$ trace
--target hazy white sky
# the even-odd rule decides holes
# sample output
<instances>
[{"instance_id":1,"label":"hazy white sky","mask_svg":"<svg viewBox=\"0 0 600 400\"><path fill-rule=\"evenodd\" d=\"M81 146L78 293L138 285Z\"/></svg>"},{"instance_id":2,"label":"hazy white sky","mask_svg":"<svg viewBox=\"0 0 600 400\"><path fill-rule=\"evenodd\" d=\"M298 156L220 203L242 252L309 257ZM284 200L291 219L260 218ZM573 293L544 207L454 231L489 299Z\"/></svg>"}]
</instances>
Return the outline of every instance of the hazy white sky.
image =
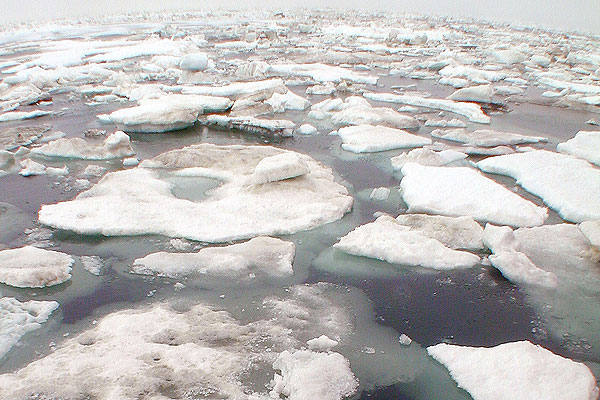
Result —
<instances>
[{"instance_id":1,"label":"hazy white sky","mask_svg":"<svg viewBox=\"0 0 600 400\"><path fill-rule=\"evenodd\" d=\"M600 0L283 0L277 1L261 0L128 0L0 0L0 23L28 20L36 20L52 18L110 14L134 11L172 9L245 8L266 7L271 8L308 7L365 8L371 9L388 10L392 9L412 13L474 17L490 20L504 21L579 30L600 34Z\"/></svg>"}]
</instances>

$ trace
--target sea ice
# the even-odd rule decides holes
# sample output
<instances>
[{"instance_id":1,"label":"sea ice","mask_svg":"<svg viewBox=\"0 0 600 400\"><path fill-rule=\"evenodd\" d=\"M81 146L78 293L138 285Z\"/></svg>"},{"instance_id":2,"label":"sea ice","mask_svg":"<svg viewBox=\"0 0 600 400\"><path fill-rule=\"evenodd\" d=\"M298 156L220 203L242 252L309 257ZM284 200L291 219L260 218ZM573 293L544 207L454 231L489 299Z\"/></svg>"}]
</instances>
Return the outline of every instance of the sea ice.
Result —
<instances>
[{"instance_id":1,"label":"sea ice","mask_svg":"<svg viewBox=\"0 0 600 400\"><path fill-rule=\"evenodd\" d=\"M0 360L22 336L31 331L38 329L59 306L58 302L52 301L32 301L22 302L10 297L0 297Z\"/></svg>"},{"instance_id":2,"label":"sea ice","mask_svg":"<svg viewBox=\"0 0 600 400\"><path fill-rule=\"evenodd\" d=\"M45 166L30 159L25 159L20 162L21 169L19 172L19 174L26 177L28 176L45 175L46 173L46 168Z\"/></svg>"},{"instance_id":3,"label":"sea ice","mask_svg":"<svg viewBox=\"0 0 600 400\"><path fill-rule=\"evenodd\" d=\"M311 339L306 342L310 350L317 351L329 351L339 343L338 341L331 339L325 335L321 335L320 337Z\"/></svg>"},{"instance_id":4,"label":"sea ice","mask_svg":"<svg viewBox=\"0 0 600 400\"><path fill-rule=\"evenodd\" d=\"M473 218L468 216L456 217L449 217L436 215L418 214L401 214L396 219L397 222L423 235L437 240L446 246L453 249L479 250L484 247L482 239L483 231L481 227Z\"/></svg>"},{"instance_id":5,"label":"sea ice","mask_svg":"<svg viewBox=\"0 0 600 400\"><path fill-rule=\"evenodd\" d=\"M262 184L295 178L309 173L310 171L308 166L305 161L300 158L296 153L287 152L263 158L263 159L258 162L252 175L252 180L254 184Z\"/></svg>"},{"instance_id":6,"label":"sea ice","mask_svg":"<svg viewBox=\"0 0 600 400\"><path fill-rule=\"evenodd\" d=\"M431 139L420 137L398 129L383 126L361 125L344 127L339 129L338 134L342 140L342 149L357 153L384 151L401 148L419 147L425 145L431 144Z\"/></svg>"},{"instance_id":7,"label":"sea ice","mask_svg":"<svg viewBox=\"0 0 600 400\"><path fill-rule=\"evenodd\" d=\"M436 129L430 133L434 137L457 142L464 143L471 146L476 146L491 147L503 145L511 145L529 143L537 143L547 141L546 137L528 136L505 132L501 132L487 129L477 130L471 132L465 129L458 129L446 130Z\"/></svg>"},{"instance_id":8,"label":"sea ice","mask_svg":"<svg viewBox=\"0 0 600 400\"><path fill-rule=\"evenodd\" d=\"M555 354L550 351L528 341L521 341L502 344L491 348L459 346L443 343L427 348L428 353L439 362L446 366L454 380L476 400L517 400L546 399L595 400L599 396L595 378L587 366Z\"/></svg>"},{"instance_id":9,"label":"sea ice","mask_svg":"<svg viewBox=\"0 0 600 400\"><path fill-rule=\"evenodd\" d=\"M412 117L401 114L389 108L377 107L372 107L368 105L358 105L344 106L341 111L333 113L331 120L335 126L356 125L389 125L396 128L403 129L418 129L420 125L418 121Z\"/></svg>"},{"instance_id":10,"label":"sea ice","mask_svg":"<svg viewBox=\"0 0 600 400\"><path fill-rule=\"evenodd\" d=\"M187 54L181 57L179 61L179 66L182 70L191 71L202 71L206 69L208 65L208 58L206 53L190 53L192 54Z\"/></svg>"},{"instance_id":11,"label":"sea ice","mask_svg":"<svg viewBox=\"0 0 600 400\"><path fill-rule=\"evenodd\" d=\"M442 166L450 164L456 161L464 160L468 154L453 150L443 150L439 152L424 148L418 148L391 158L391 163L394 170L399 171L407 163L412 162L428 166Z\"/></svg>"},{"instance_id":12,"label":"sea ice","mask_svg":"<svg viewBox=\"0 0 600 400\"><path fill-rule=\"evenodd\" d=\"M56 285L65 282L71 278L71 271L74 260L71 256L60 252L41 249L31 246L25 246L25 247L0 251L0 282L11 286L20 287L31 287L36 288Z\"/></svg>"},{"instance_id":13,"label":"sea ice","mask_svg":"<svg viewBox=\"0 0 600 400\"><path fill-rule=\"evenodd\" d=\"M402 195L409 208L409 212L422 212L455 216L467 215L479 220L503 225L520 226L532 226L541 225L547 217L547 209L538 207L469 167L438 167L424 166L414 163L406 163L401 170L403 177L401 183Z\"/></svg>"},{"instance_id":14,"label":"sea ice","mask_svg":"<svg viewBox=\"0 0 600 400\"><path fill-rule=\"evenodd\" d=\"M335 182L332 172L304 154L293 153L308 166L309 172L295 179L285 179L260 185L252 184L256 167L263 159L289 152L266 146L218 146L210 144L200 144L168 152L143 162L140 167L106 174L99 183L73 200L52 205L43 205L39 213L39 220L44 224L85 234L122 235L158 234L211 242L220 242L254 237L258 235L287 234L316 227L341 218L352 207L352 199L345 188ZM159 170L183 169L201 177L225 180L224 184L213 190L205 201L196 202L175 197L171 191L173 185L160 179ZM296 164L294 174L299 173Z\"/></svg>"},{"instance_id":15,"label":"sea ice","mask_svg":"<svg viewBox=\"0 0 600 400\"><path fill-rule=\"evenodd\" d=\"M585 161L571 156L542 150L527 152L488 158L477 163L477 167L486 172L511 176L527 191L542 198L545 204L558 212L564 219L574 222L582 222L588 220L600 219L600 208L597 203L600 198L600 171Z\"/></svg>"},{"instance_id":16,"label":"sea ice","mask_svg":"<svg viewBox=\"0 0 600 400\"><path fill-rule=\"evenodd\" d=\"M448 269L472 267L479 262L479 257L468 252L453 250L445 246L437 240L426 236L417 230L412 230L388 216L381 216L371 223L358 227L343 237L333 247L352 255L369 257L396 264L416 266L443 270Z\"/></svg>"},{"instance_id":17,"label":"sea ice","mask_svg":"<svg viewBox=\"0 0 600 400\"><path fill-rule=\"evenodd\" d=\"M593 246L600 250L600 220L596 220L592 221L585 221L580 224L579 227L581 231Z\"/></svg>"},{"instance_id":18,"label":"sea ice","mask_svg":"<svg viewBox=\"0 0 600 400\"><path fill-rule=\"evenodd\" d=\"M267 70L268 74L279 76L286 76L309 77L315 81L323 83L326 82L333 82L337 83L344 80L356 83L361 83L373 85L377 84L378 78L374 76L358 73L345 68L317 63L313 64L270 64Z\"/></svg>"},{"instance_id":19,"label":"sea ice","mask_svg":"<svg viewBox=\"0 0 600 400\"><path fill-rule=\"evenodd\" d=\"M281 79L277 78L275 79L271 79L259 81L241 82L237 82L222 86L204 86L196 85L182 88L182 94L188 94L212 96L225 97L233 99L250 96L256 96L262 93L268 93L268 96L264 96L264 99L268 99L274 93L286 93L288 90Z\"/></svg>"},{"instance_id":20,"label":"sea ice","mask_svg":"<svg viewBox=\"0 0 600 400\"><path fill-rule=\"evenodd\" d=\"M69 138L71 139L62 138L51 142L39 147L32 149L32 154L48 157L57 157L81 159L92 160L103 160L126 157L134 154L128 135L121 131L117 131L106 137L102 144L90 142L80 138Z\"/></svg>"},{"instance_id":21,"label":"sea ice","mask_svg":"<svg viewBox=\"0 0 600 400\"><path fill-rule=\"evenodd\" d=\"M493 103L493 96L495 91L491 85L480 85L478 86L467 87L459 89L449 96L448 97L449 100L458 101L472 102L483 103Z\"/></svg>"},{"instance_id":22,"label":"sea ice","mask_svg":"<svg viewBox=\"0 0 600 400\"><path fill-rule=\"evenodd\" d=\"M100 257L96 256L80 256L80 260L84 269L90 273L94 275L100 276L105 268L104 263Z\"/></svg>"},{"instance_id":23,"label":"sea ice","mask_svg":"<svg viewBox=\"0 0 600 400\"><path fill-rule=\"evenodd\" d=\"M579 131L574 137L563 143L559 143L557 146L557 150L562 153L567 153L586 160L600 167L600 131Z\"/></svg>"},{"instance_id":24,"label":"sea ice","mask_svg":"<svg viewBox=\"0 0 600 400\"><path fill-rule=\"evenodd\" d=\"M284 94L275 92L269 99L264 102L269 105L270 105L275 113L282 113L288 110L296 110L301 111L306 109L310 106L310 102L302 97L295 94L289 90Z\"/></svg>"},{"instance_id":25,"label":"sea ice","mask_svg":"<svg viewBox=\"0 0 600 400\"><path fill-rule=\"evenodd\" d=\"M262 119L251 117L246 117L242 116L238 117L234 117L225 115L209 115L205 118L200 120L199 122L206 125L215 125L227 129L237 129L245 132L262 134L265 133L278 134L285 137L292 136L292 132L295 126L294 122L287 120L280 120Z\"/></svg>"},{"instance_id":26,"label":"sea ice","mask_svg":"<svg viewBox=\"0 0 600 400\"><path fill-rule=\"evenodd\" d=\"M370 199L376 201L384 201L388 199L390 195L390 189L385 187L381 187L373 189L369 196Z\"/></svg>"},{"instance_id":27,"label":"sea ice","mask_svg":"<svg viewBox=\"0 0 600 400\"><path fill-rule=\"evenodd\" d=\"M299 134L304 135L310 135L314 134L318 132L317 128L309 124L303 124L295 131Z\"/></svg>"},{"instance_id":28,"label":"sea ice","mask_svg":"<svg viewBox=\"0 0 600 400\"><path fill-rule=\"evenodd\" d=\"M16 121L21 120L31 119L52 114L52 111L42 110L34 110L36 111L27 112L17 111L7 112L0 115L0 122Z\"/></svg>"},{"instance_id":29,"label":"sea ice","mask_svg":"<svg viewBox=\"0 0 600 400\"><path fill-rule=\"evenodd\" d=\"M155 274L168 277L212 275L234 277L259 271L274 276L284 276L293 274L292 264L295 252L295 247L293 243L270 237L256 237L247 242L221 247L206 247L195 253L174 253L160 252L150 254L133 262L132 269L135 273L148 275Z\"/></svg>"}]
</instances>

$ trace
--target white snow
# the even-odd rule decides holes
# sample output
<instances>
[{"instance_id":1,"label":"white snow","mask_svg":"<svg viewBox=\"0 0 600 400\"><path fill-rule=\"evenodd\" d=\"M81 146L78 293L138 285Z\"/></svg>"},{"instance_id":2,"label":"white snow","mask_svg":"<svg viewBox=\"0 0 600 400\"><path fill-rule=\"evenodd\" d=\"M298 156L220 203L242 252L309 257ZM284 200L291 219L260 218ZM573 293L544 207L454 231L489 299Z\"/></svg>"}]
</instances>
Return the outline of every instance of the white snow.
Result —
<instances>
[{"instance_id":1,"label":"white snow","mask_svg":"<svg viewBox=\"0 0 600 400\"><path fill-rule=\"evenodd\" d=\"M39 147L32 149L32 154L48 157L57 157L81 159L92 160L104 160L129 156L134 154L128 135L121 131L117 131L107 137L102 143L92 142L79 138L69 138L71 139L62 138L51 142Z\"/></svg>"},{"instance_id":2,"label":"white snow","mask_svg":"<svg viewBox=\"0 0 600 400\"><path fill-rule=\"evenodd\" d=\"M330 351L333 347L337 346L339 342L335 340L331 339L325 335L321 335L320 337L311 339L306 342L310 350L317 351Z\"/></svg>"},{"instance_id":3,"label":"white snow","mask_svg":"<svg viewBox=\"0 0 600 400\"><path fill-rule=\"evenodd\" d=\"M210 144L200 144L165 153L151 160L145 160L140 167L105 175L99 183L73 200L51 205L43 205L39 213L39 220L44 224L85 234L121 235L160 234L173 237L181 237L210 242L219 242L248 238L260 235L286 234L312 228L341 218L352 207L352 198L348 196L346 188L336 183L330 170L309 157L298 153L294 153L308 166L309 172L298 179L286 179L261 185L247 185L260 161L267 157L282 154L286 151L267 146L218 146ZM226 179L221 186L212 190L207 200L196 202L175 197L171 192L172 184L160 179L158 171L166 169L191 169L198 177ZM158 168L157 172L143 167Z\"/></svg>"},{"instance_id":4,"label":"white snow","mask_svg":"<svg viewBox=\"0 0 600 400\"><path fill-rule=\"evenodd\" d=\"M417 136L402 130L383 126L363 125L343 127L339 129L338 134L342 140L342 149L357 153L386 151L394 149L403 148L419 147L424 145L431 144L431 139Z\"/></svg>"},{"instance_id":5,"label":"white snow","mask_svg":"<svg viewBox=\"0 0 600 400\"><path fill-rule=\"evenodd\" d=\"M408 95L399 95L387 93L372 93L368 92L363 94L368 99L376 101L389 102L409 105L417 107L421 107L446 111L465 116L472 122L485 124L489 124L492 119L484 113L479 105L473 103L463 102L457 102L452 100L442 99L434 99Z\"/></svg>"},{"instance_id":6,"label":"white snow","mask_svg":"<svg viewBox=\"0 0 600 400\"><path fill-rule=\"evenodd\" d=\"M295 247L293 243L270 237L256 237L247 242L221 247L206 247L195 253L171 253L163 252L153 253L134 261L132 267L133 272L147 275L156 274L169 277L210 275L233 277L258 272L274 276L284 276L293 274L292 264L295 252Z\"/></svg>"},{"instance_id":7,"label":"white snow","mask_svg":"<svg viewBox=\"0 0 600 400\"><path fill-rule=\"evenodd\" d=\"M545 204L558 212L564 219L574 222L582 222L588 220L600 219L600 208L597 203L600 196L600 170L591 166L588 162L566 155L539 150L488 158L477 163L477 167L486 172L511 176L527 191L542 198Z\"/></svg>"},{"instance_id":8,"label":"white snow","mask_svg":"<svg viewBox=\"0 0 600 400\"><path fill-rule=\"evenodd\" d=\"M412 230L398 222L391 217L385 215L378 218L373 222L363 225L355 229L342 238L333 247L349 254L373 258L397 264L423 267L443 270L448 269L472 267L479 262L479 257L467 252L450 249L437 240L426 236L417 230Z\"/></svg>"},{"instance_id":9,"label":"white snow","mask_svg":"<svg viewBox=\"0 0 600 400\"><path fill-rule=\"evenodd\" d=\"M41 249L31 246L26 246L20 248L4 250L0 251L0 282L11 286L20 287L32 287L36 288L57 285L71 279L71 269L74 259L70 256L60 252Z\"/></svg>"},{"instance_id":10,"label":"white snow","mask_svg":"<svg viewBox=\"0 0 600 400\"><path fill-rule=\"evenodd\" d=\"M459 387L463 388L476 400L517 400L546 399L595 400L598 396L598 390L595 379L588 367L582 364L557 355L528 341L521 341L502 344L491 348L459 346L442 343L427 348L428 353L447 368Z\"/></svg>"},{"instance_id":11,"label":"white snow","mask_svg":"<svg viewBox=\"0 0 600 400\"><path fill-rule=\"evenodd\" d=\"M457 216L467 215L479 220L503 225L520 226L532 226L541 225L547 217L547 209L538 207L497 183L470 168L464 167L438 167L424 166L414 163L407 163L402 168L403 177L401 183L402 195L409 208L408 212L421 212Z\"/></svg>"},{"instance_id":12,"label":"white snow","mask_svg":"<svg viewBox=\"0 0 600 400\"><path fill-rule=\"evenodd\" d=\"M600 131L579 131L574 137L563 143L559 143L557 146L557 150L562 153L567 153L586 160L600 167Z\"/></svg>"},{"instance_id":13,"label":"white snow","mask_svg":"<svg viewBox=\"0 0 600 400\"><path fill-rule=\"evenodd\" d=\"M400 170L406 163L413 162L421 165L434 166L442 166L450 164L457 161L463 160L468 156L465 153L453 150L443 150L439 152L424 148L418 148L391 158L391 163L394 170Z\"/></svg>"},{"instance_id":14,"label":"white snow","mask_svg":"<svg viewBox=\"0 0 600 400\"><path fill-rule=\"evenodd\" d=\"M58 303L54 301L32 301L22 302L10 297L0 297L0 359L16 344L21 337L27 333L37 329L46 321L53 311L59 307Z\"/></svg>"},{"instance_id":15,"label":"white snow","mask_svg":"<svg viewBox=\"0 0 600 400\"><path fill-rule=\"evenodd\" d=\"M502 132L485 129L472 132L465 129L457 129L447 130L437 129L431 132L432 136L446 140L460 142L472 146L476 146L491 147L503 145L511 145L529 143L538 143L548 141L545 137L530 136L522 135L506 132Z\"/></svg>"},{"instance_id":16,"label":"white snow","mask_svg":"<svg viewBox=\"0 0 600 400\"><path fill-rule=\"evenodd\" d=\"M401 214L396 219L397 222L407 227L428 237L436 239L446 246L453 249L479 250L484 247L482 239L483 231L481 227L473 218L468 216L456 217L451 217L435 215L419 214Z\"/></svg>"}]
</instances>

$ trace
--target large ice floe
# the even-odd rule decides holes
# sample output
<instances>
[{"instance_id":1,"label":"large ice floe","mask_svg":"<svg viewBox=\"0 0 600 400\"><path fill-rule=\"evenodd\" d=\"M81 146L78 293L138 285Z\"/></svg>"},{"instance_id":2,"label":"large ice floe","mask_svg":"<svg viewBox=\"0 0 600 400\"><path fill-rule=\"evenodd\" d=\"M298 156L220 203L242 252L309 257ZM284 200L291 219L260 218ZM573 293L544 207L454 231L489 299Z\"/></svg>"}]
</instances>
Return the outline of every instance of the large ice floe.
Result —
<instances>
[{"instance_id":1,"label":"large ice floe","mask_svg":"<svg viewBox=\"0 0 600 400\"><path fill-rule=\"evenodd\" d=\"M395 264L419 266L436 269L447 269L472 267L480 261L478 256L467 252L454 250L445 246L438 239L427 236L427 229L412 229L388 216L381 216L371 223L359 227L340 239L333 247L337 249L353 255L373 258Z\"/></svg>"},{"instance_id":2,"label":"large ice floe","mask_svg":"<svg viewBox=\"0 0 600 400\"><path fill-rule=\"evenodd\" d=\"M503 225L520 226L532 226L541 225L547 217L547 209L535 205L512 192L473 169L466 167L438 167L424 166L414 163L407 163L401 169L403 176L401 183L402 197L409 207L409 212L422 212L456 216L467 215L479 220Z\"/></svg>"},{"instance_id":3,"label":"large ice floe","mask_svg":"<svg viewBox=\"0 0 600 400\"><path fill-rule=\"evenodd\" d=\"M586 160L600 167L600 131L579 131L574 137L563 143L559 143L557 146L557 150L562 153L567 153Z\"/></svg>"},{"instance_id":4,"label":"large ice floe","mask_svg":"<svg viewBox=\"0 0 600 400\"><path fill-rule=\"evenodd\" d=\"M74 200L41 207L39 214L40 223L85 234L120 235L158 234L212 242L219 242L253 237L259 235L286 234L312 228L339 219L350 210L353 202L345 187L335 183L331 171L308 156L266 146L223 146L200 144L165 153L144 162L137 168L107 174L93 187L77 196ZM172 193L173 185L160 178L164 173L173 174L182 173L201 182L209 178L223 180L223 185L210 191L205 201L193 201L177 197ZM294 154L298 161L285 174L279 175L278 168L289 165L288 153Z\"/></svg>"},{"instance_id":5,"label":"large ice floe","mask_svg":"<svg viewBox=\"0 0 600 400\"><path fill-rule=\"evenodd\" d=\"M0 282L11 286L20 287L32 287L34 288L52 286L65 282L71 278L71 271L74 260L71 256L60 252L42 249L31 246L26 246L21 248L4 250L0 251Z\"/></svg>"},{"instance_id":6,"label":"large ice floe","mask_svg":"<svg viewBox=\"0 0 600 400\"><path fill-rule=\"evenodd\" d=\"M107 137L101 144L90 142L80 138L69 138L71 139L62 138L32 149L32 154L47 157L56 157L80 159L93 160L103 160L127 157L136 153L132 149L129 136L121 131L117 131Z\"/></svg>"},{"instance_id":7,"label":"large ice floe","mask_svg":"<svg viewBox=\"0 0 600 400\"><path fill-rule=\"evenodd\" d=\"M526 341L501 344L490 348L482 348L452 345L443 343L427 348L428 353L438 361L448 368L453 379L476 400L510 400L551 399L596 400L599 393L595 378L587 366L555 354L548 350Z\"/></svg>"},{"instance_id":8,"label":"large ice floe","mask_svg":"<svg viewBox=\"0 0 600 400\"><path fill-rule=\"evenodd\" d=\"M253 276L257 273L262 273L273 276L287 276L293 274L292 264L296 246L291 242L286 242L279 239L268 237L258 237L243 243L222 247L212 247L204 248L196 253L171 253L163 252L153 253L135 260L132 267L134 272L140 274L156 274L169 277L206 275L234 277L243 276Z\"/></svg>"},{"instance_id":9,"label":"large ice floe","mask_svg":"<svg viewBox=\"0 0 600 400\"><path fill-rule=\"evenodd\" d=\"M600 197L600 170L594 167L587 162L571 156L542 150L534 151L488 158L477 163L478 167L483 171L491 173L511 176L527 191L542 198L545 204L559 213L564 219L574 222L582 222L586 220L600 219L600 209L598 201Z\"/></svg>"},{"instance_id":10,"label":"large ice floe","mask_svg":"<svg viewBox=\"0 0 600 400\"><path fill-rule=\"evenodd\" d=\"M47 320L54 310L58 308L59 304L54 301L33 301L21 302L11 297L0 297L0 359L18 342L21 337L27 333L37 329Z\"/></svg>"},{"instance_id":11,"label":"large ice floe","mask_svg":"<svg viewBox=\"0 0 600 400\"><path fill-rule=\"evenodd\" d=\"M338 134L342 140L342 149L356 153L375 152L402 148L422 147L420 146L431 144L431 139L418 136L399 129L382 126L363 125L343 127L339 129Z\"/></svg>"}]
</instances>

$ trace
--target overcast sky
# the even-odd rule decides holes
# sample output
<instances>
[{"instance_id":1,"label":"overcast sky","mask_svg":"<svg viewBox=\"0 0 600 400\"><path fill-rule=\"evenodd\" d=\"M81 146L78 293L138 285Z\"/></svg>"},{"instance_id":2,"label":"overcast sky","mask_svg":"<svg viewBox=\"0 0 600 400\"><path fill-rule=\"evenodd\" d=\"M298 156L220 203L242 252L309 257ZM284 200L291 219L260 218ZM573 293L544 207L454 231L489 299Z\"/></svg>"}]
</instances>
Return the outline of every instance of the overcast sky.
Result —
<instances>
[{"instance_id":1,"label":"overcast sky","mask_svg":"<svg viewBox=\"0 0 600 400\"><path fill-rule=\"evenodd\" d=\"M363 8L385 10L397 10L411 13L475 17L483 19L545 26L589 32L600 34L600 0L411 0L284 0L276 1L240 0L236 1L226 0L93 0L89 1L79 0L0 0L1 9L0 16L0 23L91 15L111 14L132 11L175 9L183 10L215 8L254 8L258 6L273 8L308 7Z\"/></svg>"}]
</instances>

